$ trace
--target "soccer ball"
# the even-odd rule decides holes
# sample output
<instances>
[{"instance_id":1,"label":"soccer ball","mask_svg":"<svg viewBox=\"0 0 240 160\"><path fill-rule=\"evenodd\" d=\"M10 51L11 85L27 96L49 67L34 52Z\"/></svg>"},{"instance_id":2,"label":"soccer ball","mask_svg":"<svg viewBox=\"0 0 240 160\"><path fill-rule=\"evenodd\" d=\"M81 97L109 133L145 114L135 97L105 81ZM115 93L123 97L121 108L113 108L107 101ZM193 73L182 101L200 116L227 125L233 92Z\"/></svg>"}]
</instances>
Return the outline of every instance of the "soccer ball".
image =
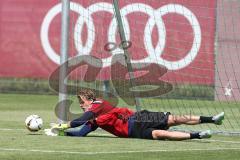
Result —
<instances>
[{"instance_id":1,"label":"soccer ball","mask_svg":"<svg viewBox=\"0 0 240 160\"><path fill-rule=\"evenodd\" d=\"M37 115L31 115L27 117L25 121L25 125L28 130L32 132L34 132L38 131L42 128L43 124L43 121L41 117Z\"/></svg>"}]
</instances>

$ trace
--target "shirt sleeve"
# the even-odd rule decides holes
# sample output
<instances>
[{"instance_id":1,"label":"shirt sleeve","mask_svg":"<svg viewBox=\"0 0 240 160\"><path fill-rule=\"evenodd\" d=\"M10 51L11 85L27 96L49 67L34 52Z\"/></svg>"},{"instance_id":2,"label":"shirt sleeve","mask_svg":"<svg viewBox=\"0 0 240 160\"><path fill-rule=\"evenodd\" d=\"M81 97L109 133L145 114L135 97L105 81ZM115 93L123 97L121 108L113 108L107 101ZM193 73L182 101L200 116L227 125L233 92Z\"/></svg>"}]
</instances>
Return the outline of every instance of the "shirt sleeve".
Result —
<instances>
[{"instance_id":1,"label":"shirt sleeve","mask_svg":"<svg viewBox=\"0 0 240 160\"><path fill-rule=\"evenodd\" d=\"M72 128L78 127L82 125L88 121L94 119L94 113L90 111L88 111L84 113L81 117L74 120L70 122L71 129Z\"/></svg>"},{"instance_id":2,"label":"shirt sleeve","mask_svg":"<svg viewBox=\"0 0 240 160\"><path fill-rule=\"evenodd\" d=\"M84 124L80 130L74 131L70 131L66 132L68 136L74 136L83 137L87 135L89 133L97 129L99 127L94 123L88 122Z\"/></svg>"}]
</instances>

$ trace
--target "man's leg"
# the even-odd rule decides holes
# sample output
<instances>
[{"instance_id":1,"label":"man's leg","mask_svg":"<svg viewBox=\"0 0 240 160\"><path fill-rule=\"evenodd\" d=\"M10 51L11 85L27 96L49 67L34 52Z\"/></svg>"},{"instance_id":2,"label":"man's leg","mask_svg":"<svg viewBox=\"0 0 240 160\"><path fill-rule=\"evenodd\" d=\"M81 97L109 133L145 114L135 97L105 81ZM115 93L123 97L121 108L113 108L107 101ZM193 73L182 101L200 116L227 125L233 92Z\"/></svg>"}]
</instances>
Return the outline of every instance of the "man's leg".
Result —
<instances>
[{"instance_id":1,"label":"man's leg","mask_svg":"<svg viewBox=\"0 0 240 160\"><path fill-rule=\"evenodd\" d=\"M175 131L159 130L154 130L153 129L152 134L153 139L160 139L177 140L182 140L191 139L195 139L210 138L211 136L211 132L209 130L195 133L188 133Z\"/></svg>"},{"instance_id":2,"label":"man's leg","mask_svg":"<svg viewBox=\"0 0 240 160\"><path fill-rule=\"evenodd\" d=\"M174 126L182 124L193 125L203 123L213 123L217 125L221 125L224 118L224 112L221 112L220 114L213 116L208 117L204 116L185 115L181 116L175 115L169 115L168 120L168 126L171 127L169 126Z\"/></svg>"},{"instance_id":3,"label":"man's leg","mask_svg":"<svg viewBox=\"0 0 240 160\"><path fill-rule=\"evenodd\" d=\"M184 124L191 125L199 124L200 122L200 116L184 115L181 116L177 115L169 115L168 120L168 126L172 126Z\"/></svg>"}]
</instances>

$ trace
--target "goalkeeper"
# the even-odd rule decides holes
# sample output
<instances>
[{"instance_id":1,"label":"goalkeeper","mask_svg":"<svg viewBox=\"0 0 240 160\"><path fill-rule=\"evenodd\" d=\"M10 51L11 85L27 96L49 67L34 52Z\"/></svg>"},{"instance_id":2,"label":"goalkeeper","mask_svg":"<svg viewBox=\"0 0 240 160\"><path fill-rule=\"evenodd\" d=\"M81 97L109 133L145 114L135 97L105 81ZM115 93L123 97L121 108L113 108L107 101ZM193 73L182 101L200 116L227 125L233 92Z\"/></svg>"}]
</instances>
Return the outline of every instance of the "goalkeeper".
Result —
<instances>
[{"instance_id":1,"label":"goalkeeper","mask_svg":"<svg viewBox=\"0 0 240 160\"><path fill-rule=\"evenodd\" d=\"M155 139L157 140L162 139L177 140L194 139L211 138L211 131L207 130L205 131L189 133L176 131L168 131L169 127L184 124L189 125L193 125L205 123L212 123L216 125L221 125L224 118L224 112L214 116L209 117L203 116L184 115L184 116L173 115L169 112L152 112L144 110L137 112L127 108L122 108L114 107L108 102L104 100L96 99L95 93L89 89L84 89L86 90L81 90L77 96L81 107L85 113L80 117L65 124L58 124L52 127L51 131L59 135L74 136L85 136L89 133L95 130L99 127L108 132L116 136L121 137L149 139ZM65 129L78 127L83 125L80 131L71 131L69 132Z\"/></svg>"}]
</instances>

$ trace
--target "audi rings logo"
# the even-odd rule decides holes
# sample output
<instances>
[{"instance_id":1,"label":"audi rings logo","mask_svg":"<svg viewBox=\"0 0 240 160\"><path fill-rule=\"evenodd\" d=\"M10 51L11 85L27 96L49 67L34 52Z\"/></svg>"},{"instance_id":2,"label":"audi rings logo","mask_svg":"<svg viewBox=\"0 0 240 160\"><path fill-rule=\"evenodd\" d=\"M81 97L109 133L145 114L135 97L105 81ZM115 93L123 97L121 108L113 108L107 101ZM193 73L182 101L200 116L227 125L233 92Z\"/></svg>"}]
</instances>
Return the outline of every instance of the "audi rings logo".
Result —
<instances>
[{"instance_id":1,"label":"audi rings logo","mask_svg":"<svg viewBox=\"0 0 240 160\"><path fill-rule=\"evenodd\" d=\"M126 16L131 13L140 12L148 15L149 18L144 29L144 33L143 38L145 50L147 51L148 56L139 60L131 60L132 63L154 63L166 66L170 70L178 70L187 66L195 59L200 48L201 42L201 29L198 21L196 17L190 10L183 6L178 4L171 4L165 5L157 9L155 9L148 5L141 3L135 3L124 6L120 11L125 31L127 40L130 41L130 27ZM169 61L161 57L162 54L165 47L166 39L166 32L165 25L162 18L165 14L173 13L178 14L185 17L188 21L192 27L193 31L193 41L192 46L186 56L181 59L174 61ZM93 45L95 41L95 28L94 23L92 18L92 14L97 12L104 11L109 13L114 14L114 9L112 4L103 2L93 4L86 8L77 3L71 2L70 7L71 11L76 12L79 16L76 22L74 29L74 42L78 55L88 55L91 53ZM43 46L45 52L50 59L57 64L61 63L60 62L60 57L54 50L50 44L49 39L48 33L51 21L53 20L55 16L61 12L61 4L58 4L49 10L44 19L41 28L41 42ZM112 43L116 43L116 37L111 35L116 35L117 29L117 23L114 16L109 26L107 38L108 42ZM111 52L112 56L102 59L103 67L107 67L111 65L111 59L114 54L122 53L124 51L120 48L116 48L115 50ZM81 39L78 34L82 32L84 24L86 24L88 35L86 42L84 46ZM152 42L152 34L154 26L156 25L158 34L160 35L155 47ZM96 64L90 64L94 66Z\"/></svg>"}]
</instances>

